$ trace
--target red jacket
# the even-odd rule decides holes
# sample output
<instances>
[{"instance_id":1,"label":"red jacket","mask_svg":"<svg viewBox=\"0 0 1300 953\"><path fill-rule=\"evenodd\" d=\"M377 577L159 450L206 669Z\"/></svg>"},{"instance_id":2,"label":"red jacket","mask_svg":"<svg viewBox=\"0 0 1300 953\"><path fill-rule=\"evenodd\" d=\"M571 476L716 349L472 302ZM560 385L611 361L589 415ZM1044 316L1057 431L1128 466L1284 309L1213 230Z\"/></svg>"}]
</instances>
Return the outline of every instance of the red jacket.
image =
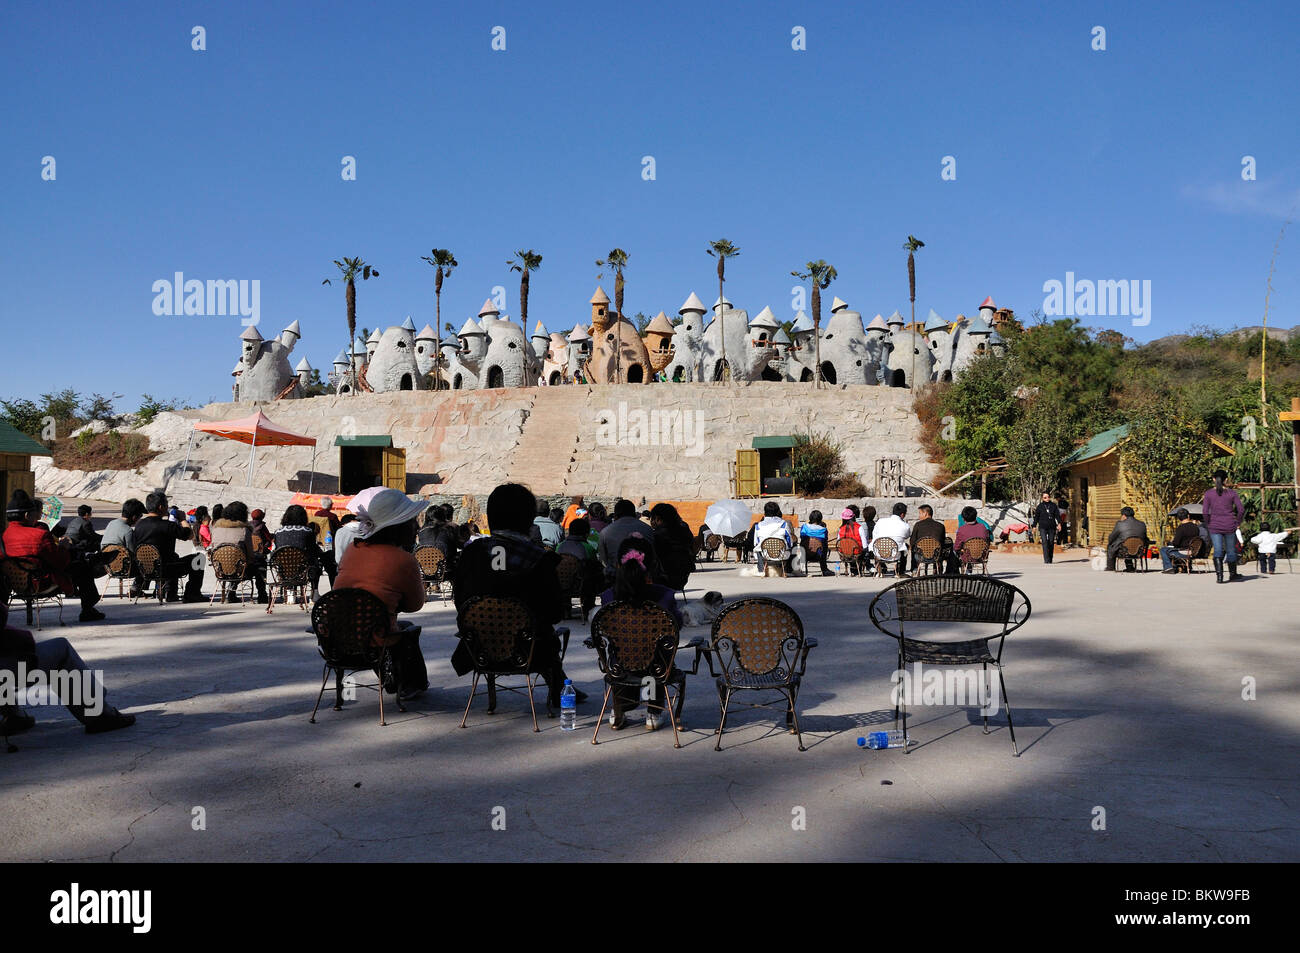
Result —
<instances>
[{"instance_id":1,"label":"red jacket","mask_svg":"<svg viewBox=\"0 0 1300 953\"><path fill-rule=\"evenodd\" d=\"M71 578L64 572L70 561L70 553L58 545L49 531L36 527L28 527L12 521L4 531L3 542L6 555L10 557L25 557L37 559L47 571L41 577L42 586L53 580L65 594L76 595L76 588Z\"/></svg>"}]
</instances>

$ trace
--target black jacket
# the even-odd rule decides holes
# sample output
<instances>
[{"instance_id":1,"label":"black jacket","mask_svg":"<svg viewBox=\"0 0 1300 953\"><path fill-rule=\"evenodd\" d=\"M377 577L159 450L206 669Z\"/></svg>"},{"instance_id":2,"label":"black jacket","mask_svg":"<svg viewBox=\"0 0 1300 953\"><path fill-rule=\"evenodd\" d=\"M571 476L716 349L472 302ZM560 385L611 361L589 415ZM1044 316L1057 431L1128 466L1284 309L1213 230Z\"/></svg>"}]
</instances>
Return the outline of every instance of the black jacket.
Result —
<instances>
[{"instance_id":1,"label":"black jacket","mask_svg":"<svg viewBox=\"0 0 1300 953\"><path fill-rule=\"evenodd\" d=\"M80 553L92 553L100 550L101 535L95 531L91 520L76 516L68 524L66 537L74 550Z\"/></svg>"},{"instance_id":2,"label":"black jacket","mask_svg":"<svg viewBox=\"0 0 1300 953\"><path fill-rule=\"evenodd\" d=\"M1060 510L1054 502L1040 502L1034 512L1034 524L1041 529L1058 529L1060 520Z\"/></svg>"},{"instance_id":3,"label":"black jacket","mask_svg":"<svg viewBox=\"0 0 1300 953\"><path fill-rule=\"evenodd\" d=\"M669 588L676 590L685 588L690 575L696 568L694 556L694 543L695 539L685 522L672 526L660 527L654 530L653 544L660 566L660 582Z\"/></svg>"}]
</instances>

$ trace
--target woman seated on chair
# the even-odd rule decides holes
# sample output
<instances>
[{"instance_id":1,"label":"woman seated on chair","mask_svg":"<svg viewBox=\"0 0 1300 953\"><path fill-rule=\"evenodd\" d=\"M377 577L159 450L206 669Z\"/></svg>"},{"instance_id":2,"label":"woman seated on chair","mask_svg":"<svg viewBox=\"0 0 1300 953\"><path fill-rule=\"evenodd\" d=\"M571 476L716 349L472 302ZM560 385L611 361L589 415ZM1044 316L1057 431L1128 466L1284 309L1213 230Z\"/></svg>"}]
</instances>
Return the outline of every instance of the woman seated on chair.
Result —
<instances>
[{"instance_id":1,"label":"woman seated on chair","mask_svg":"<svg viewBox=\"0 0 1300 953\"><path fill-rule=\"evenodd\" d=\"M59 546L50 532L40 520L43 505L41 500L31 498L24 490L15 489L6 509L6 514L9 521L3 535L3 551L10 557L24 557L38 561L42 569L37 584L43 589L56 585L66 595L78 595L82 606L79 620L83 622L101 620L105 616L94 608L100 597L94 578L94 571L88 563L74 561L69 548Z\"/></svg>"},{"instance_id":2,"label":"woman seated on chair","mask_svg":"<svg viewBox=\"0 0 1300 953\"><path fill-rule=\"evenodd\" d=\"M245 557L244 581L251 579L255 582L258 604L269 604L266 588L266 557L256 551L247 508L242 501L234 501L225 506L221 518L213 521L211 530L212 548L214 552L222 545L236 545L243 550ZM229 592L227 601L238 601L238 596Z\"/></svg>"},{"instance_id":3,"label":"woman seated on chair","mask_svg":"<svg viewBox=\"0 0 1300 953\"><path fill-rule=\"evenodd\" d=\"M669 611L680 629L683 619L675 599L675 591L651 581L647 565L651 551L642 537L635 534L626 538L619 546L614 585L601 594L601 605L608 605L616 601L633 603L652 602ZM611 725L616 729L624 728L626 711L635 709L640 701L638 689L631 687L616 687L613 693L614 709L610 716ZM663 723L663 711L647 711L646 730L654 730ZM663 704L664 688L661 682L656 681L654 703Z\"/></svg>"},{"instance_id":4,"label":"woman seated on chair","mask_svg":"<svg viewBox=\"0 0 1300 953\"><path fill-rule=\"evenodd\" d=\"M681 518L675 507L667 503L658 503L650 511L650 524L654 532L653 539L654 548L660 564L661 583L674 590L685 590L690 576L695 569L695 539L688 526Z\"/></svg>"},{"instance_id":5,"label":"woman seated on chair","mask_svg":"<svg viewBox=\"0 0 1300 953\"><path fill-rule=\"evenodd\" d=\"M309 522L305 508L301 505L293 504L286 509L283 515L280 528L274 535L274 549L295 548L303 550L306 554L313 601L318 598L319 580L323 570L323 554L317 538L318 528Z\"/></svg>"},{"instance_id":6,"label":"woman seated on chair","mask_svg":"<svg viewBox=\"0 0 1300 953\"><path fill-rule=\"evenodd\" d=\"M850 575L858 575L869 567L869 535L864 541L862 525L859 521L859 511L857 505L849 505L841 513L841 524L838 531L837 544L838 548L838 541L847 539L857 543L861 547L862 553L856 560L846 557L840 557L846 563Z\"/></svg>"},{"instance_id":7,"label":"woman seated on chair","mask_svg":"<svg viewBox=\"0 0 1300 953\"><path fill-rule=\"evenodd\" d=\"M569 555L579 560L582 567L581 605L585 614L593 608L604 583L603 569L598 558L596 544L591 541L590 527L586 517L575 517L569 524L566 537L557 548L556 553L561 556Z\"/></svg>"},{"instance_id":8,"label":"woman seated on chair","mask_svg":"<svg viewBox=\"0 0 1300 953\"><path fill-rule=\"evenodd\" d=\"M816 561L820 566L822 576L833 575L827 566L828 549L829 545L828 530L823 519L823 515L820 510L812 510L809 515L809 519L800 529L800 536L799 543L805 553L805 563L809 565ZM820 549L815 553L811 552L809 543L813 540L820 541Z\"/></svg>"},{"instance_id":9,"label":"woman seated on chair","mask_svg":"<svg viewBox=\"0 0 1300 953\"><path fill-rule=\"evenodd\" d=\"M422 500L412 501L396 489L386 488L375 495L367 505L366 515L358 520L361 525L335 580L335 589L362 589L376 596L388 609L390 617L390 636L382 641L389 646L397 676L397 684L384 686L391 691L394 687L402 699L417 695L428 687L427 669L419 644L419 628L397 620L398 612L415 612L424 606L426 584L412 551L417 537L416 517L426 508Z\"/></svg>"},{"instance_id":10,"label":"woman seated on chair","mask_svg":"<svg viewBox=\"0 0 1300 953\"><path fill-rule=\"evenodd\" d=\"M953 547L958 556L963 568L967 567L971 561L968 555L962 552L962 547L966 540L973 538L983 539L987 541L991 541L991 532L983 521L978 520L977 510L972 506L967 506L961 512L962 523L959 527L953 543Z\"/></svg>"}]
</instances>

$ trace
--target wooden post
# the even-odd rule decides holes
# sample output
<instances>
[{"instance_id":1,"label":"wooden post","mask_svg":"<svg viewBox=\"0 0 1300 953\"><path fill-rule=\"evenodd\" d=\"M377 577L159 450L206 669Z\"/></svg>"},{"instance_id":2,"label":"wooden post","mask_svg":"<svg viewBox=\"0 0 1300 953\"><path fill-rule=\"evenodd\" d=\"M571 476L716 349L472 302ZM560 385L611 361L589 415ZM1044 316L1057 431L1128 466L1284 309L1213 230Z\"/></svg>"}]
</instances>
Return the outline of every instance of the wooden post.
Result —
<instances>
[{"instance_id":1,"label":"wooden post","mask_svg":"<svg viewBox=\"0 0 1300 953\"><path fill-rule=\"evenodd\" d=\"M981 504L986 506L987 498L987 473L981 473Z\"/></svg>"}]
</instances>

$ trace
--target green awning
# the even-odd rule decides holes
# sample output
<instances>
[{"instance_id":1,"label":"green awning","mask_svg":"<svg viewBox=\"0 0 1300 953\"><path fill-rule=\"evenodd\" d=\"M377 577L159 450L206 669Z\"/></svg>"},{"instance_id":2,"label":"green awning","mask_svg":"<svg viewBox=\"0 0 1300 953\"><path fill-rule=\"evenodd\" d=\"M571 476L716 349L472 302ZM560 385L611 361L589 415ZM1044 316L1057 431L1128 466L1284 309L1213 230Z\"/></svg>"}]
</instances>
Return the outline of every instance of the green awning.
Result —
<instances>
[{"instance_id":1,"label":"green awning","mask_svg":"<svg viewBox=\"0 0 1300 953\"><path fill-rule=\"evenodd\" d=\"M366 447L392 447L392 435L366 435L344 436L336 436L335 446Z\"/></svg>"},{"instance_id":2,"label":"green awning","mask_svg":"<svg viewBox=\"0 0 1300 953\"><path fill-rule=\"evenodd\" d=\"M20 455L35 455L52 456L52 452L44 446L15 428L6 421L0 420L0 453Z\"/></svg>"},{"instance_id":3,"label":"green awning","mask_svg":"<svg viewBox=\"0 0 1300 953\"><path fill-rule=\"evenodd\" d=\"M765 449L786 449L793 448L796 444L796 438L792 435L784 436L757 436L752 439L752 449L760 450Z\"/></svg>"}]
</instances>

